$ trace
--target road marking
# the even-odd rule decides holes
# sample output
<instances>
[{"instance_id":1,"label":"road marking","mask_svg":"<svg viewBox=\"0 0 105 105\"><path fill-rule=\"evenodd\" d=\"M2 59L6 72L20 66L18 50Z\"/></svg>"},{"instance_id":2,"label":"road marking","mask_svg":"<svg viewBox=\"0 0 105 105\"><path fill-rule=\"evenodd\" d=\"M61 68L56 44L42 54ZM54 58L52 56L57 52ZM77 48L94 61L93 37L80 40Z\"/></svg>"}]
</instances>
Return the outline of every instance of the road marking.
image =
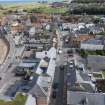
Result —
<instances>
[{"instance_id":1,"label":"road marking","mask_svg":"<svg viewBox=\"0 0 105 105\"><path fill-rule=\"evenodd\" d=\"M7 84L4 84L0 90L0 93L3 93L3 90L6 88Z\"/></svg>"}]
</instances>

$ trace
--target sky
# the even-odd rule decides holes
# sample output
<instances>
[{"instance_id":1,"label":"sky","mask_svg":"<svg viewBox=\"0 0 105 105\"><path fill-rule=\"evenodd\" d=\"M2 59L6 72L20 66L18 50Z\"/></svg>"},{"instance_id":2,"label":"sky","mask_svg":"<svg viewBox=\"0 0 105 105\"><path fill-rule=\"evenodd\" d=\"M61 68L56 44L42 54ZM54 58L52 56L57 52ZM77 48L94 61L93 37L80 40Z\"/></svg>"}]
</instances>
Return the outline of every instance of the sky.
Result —
<instances>
[{"instance_id":1,"label":"sky","mask_svg":"<svg viewBox=\"0 0 105 105\"><path fill-rule=\"evenodd\" d=\"M45 1L43 0L0 0L1 1L5 2L4 1L6 2L7 1ZM50 1L62 1L60 0L47 0Z\"/></svg>"},{"instance_id":2,"label":"sky","mask_svg":"<svg viewBox=\"0 0 105 105\"><path fill-rule=\"evenodd\" d=\"M26 0L5 0L6 1L28 1ZM31 0L34 1L38 1L36 0ZM0 1L5 1L3 0L1 0Z\"/></svg>"},{"instance_id":3,"label":"sky","mask_svg":"<svg viewBox=\"0 0 105 105\"><path fill-rule=\"evenodd\" d=\"M13 3L17 2L15 3L19 2L17 3L22 2L28 2L26 3L30 2L34 2L43 1L55 2L56 1L63 1L61 0L0 0L0 3L10 3L15 2Z\"/></svg>"},{"instance_id":4,"label":"sky","mask_svg":"<svg viewBox=\"0 0 105 105\"><path fill-rule=\"evenodd\" d=\"M42 0L5 0L5 1L42 1ZM61 1L61 0L56 0L56 1ZM0 0L0 1L4 1L4 0ZM54 0L52 0L53 2ZM49 0L48 1L49 1ZM51 0L50 1L51 1Z\"/></svg>"}]
</instances>

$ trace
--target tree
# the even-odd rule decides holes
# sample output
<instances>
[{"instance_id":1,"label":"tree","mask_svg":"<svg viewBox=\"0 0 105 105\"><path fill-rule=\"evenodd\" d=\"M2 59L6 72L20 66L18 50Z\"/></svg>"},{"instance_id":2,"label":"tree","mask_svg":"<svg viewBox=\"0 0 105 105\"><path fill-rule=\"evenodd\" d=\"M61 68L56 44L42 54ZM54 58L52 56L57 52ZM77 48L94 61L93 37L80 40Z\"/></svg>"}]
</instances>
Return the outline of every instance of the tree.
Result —
<instances>
[{"instance_id":1,"label":"tree","mask_svg":"<svg viewBox=\"0 0 105 105\"><path fill-rule=\"evenodd\" d=\"M88 54L83 50L82 51L81 49L80 54L83 58L86 58Z\"/></svg>"},{"instance_id":2,"label":"tree","mask_svg":"<svg viewBox=\"0 0 105 105\"><path fill-rule=\"evenodd\" d=\"M32 23L37 22L37 17L33 16L31 16L30 19Z\"/></svg>"}]
</instances>

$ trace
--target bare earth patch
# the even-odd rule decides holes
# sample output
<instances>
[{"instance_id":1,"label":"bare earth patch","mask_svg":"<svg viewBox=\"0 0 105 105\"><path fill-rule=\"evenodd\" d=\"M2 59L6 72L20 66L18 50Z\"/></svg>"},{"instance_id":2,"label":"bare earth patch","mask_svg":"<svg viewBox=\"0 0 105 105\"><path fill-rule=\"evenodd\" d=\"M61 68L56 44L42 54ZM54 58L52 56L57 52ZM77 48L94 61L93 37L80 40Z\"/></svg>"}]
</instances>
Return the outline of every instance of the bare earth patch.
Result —
<instances>
[{"instance_id":1,"label":"bare earth patch","mask_svg":"<svg viewBox=\"0 0 105 105\"><path fill-rule=\"evenodd\" d=\"M4 61L7 55L9 47L8 46L5 40L1 39L0 40L0 63L1 65Z\"/></svg>"}]
</instances>

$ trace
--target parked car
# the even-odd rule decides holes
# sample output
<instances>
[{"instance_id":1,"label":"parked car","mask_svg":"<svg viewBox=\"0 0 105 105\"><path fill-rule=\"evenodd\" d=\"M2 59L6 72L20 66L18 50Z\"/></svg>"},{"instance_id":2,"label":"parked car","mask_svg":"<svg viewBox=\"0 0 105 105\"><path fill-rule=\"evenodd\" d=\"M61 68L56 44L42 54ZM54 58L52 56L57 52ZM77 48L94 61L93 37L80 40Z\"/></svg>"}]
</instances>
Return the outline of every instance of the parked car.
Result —
<instances>
[{"instance_id":1,"label":"parked car","mask_svg":"<svg viewBox=\"0 0 105 105\"><path fill-rule=\"evenodd\" d=\"M8 67L9 68L11 68L12 67L12 63L10 63Z\"/></svg>"},{"instance_id":2,"label":"parked car","mask_svg":"<svg viewBox=\"0 0 105 105\"><path fill-rule=\"evenodd\" d=\"M64 70L64 65L61 65L60 68L60 70Z\"/></svg>"},{"instance_id":3,"label":"parked car","mask_svg":"<svg viewBox=\"0 0 105 105\"><path fill-rule=\"evenodd\" d=\"M52 98L55 99L57 95L56 91L53 91L52 94Z\"/></svg>"},{"instance_id":4,"label":"parked car","mask_svg":"<svg viewBox=\"0 0 105 105\"><path fill-rule=\"evenodd\" d=\"M54 83L53 85L53 89L55 89L55 91L58 87L58 83Z\"/></svg>"},{"instance_id":5,"label":"parked car","mask_svg":"<svg viewBox=\"0 0 105 105\"><path fill-rule=\"evenodd\" d=\"M68 50L67 52L68 56L72 57L73 55L73 51L72 50Z\"/></svg>"},{"instance_id":6,"label":"parked car","mask_svg":"<svg viewBox=\"0 0 105 105\"><path fill-rule=\"evenodd\" d=\"M15 69L15 75L18 76L25 76L26 75L26 71L17 69L16 71Z\"/></svg>"},{"instance_id":7,"label":"parked car","mask_svg":"<svg viewBox=\"0 0 105 105\"><path fill-rule=\"evenodd\" d=\"M2 80L2 77L0 77L0 80Z\"/></svg>"}]
</instances>

